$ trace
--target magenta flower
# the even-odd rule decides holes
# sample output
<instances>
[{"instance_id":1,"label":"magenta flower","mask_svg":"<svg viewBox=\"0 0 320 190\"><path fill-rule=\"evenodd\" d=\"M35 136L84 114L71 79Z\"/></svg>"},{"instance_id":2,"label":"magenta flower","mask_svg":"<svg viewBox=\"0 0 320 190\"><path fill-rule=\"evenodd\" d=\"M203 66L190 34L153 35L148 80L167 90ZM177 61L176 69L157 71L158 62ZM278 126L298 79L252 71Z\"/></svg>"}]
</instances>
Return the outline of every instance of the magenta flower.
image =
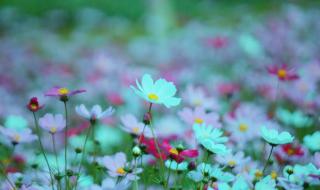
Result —
<instances>
[{"instance_id":1,"label":"magenta flower","mask_svg":"<svg viewBox=\"0 0 320 190\"><path fill-rule=\"evenodd\" d=\"M181 117L181 118L183 121L192 126L192 125L196 123L199 124L205 123L209 125L211 125L216 128L221 128L221 125L219 121L219 116L217 113L213 112L206 113L204 107L197 107L193 110L189 108L185 108L177 114Z\"/></svg>"},{"instance_id":2,"label":"magenta flower","mask_svg":"<svg viewBox=\"0 0 320 190\"><path fill-rule=\"evenodd\" d=\"M57 86L52 88L44 94L46 95L44 96L48 96L61 97L59 98L63 101L68 100L66 99L70 96L74 96L73 95L81 93L86 92L86 90L82 89L70 91L69 89L64 87L59 87Z\"/></svg>"},{"instance_id":3,"label":"magenta flower","mask_svg":"<svg viewBox=\"0 0 320 190\"><path fill-rule=\"evenodd\" d=\"M290 81L294 80L299 79L299 77L291 67L290 69L287 65L283 64L279 66L277 65L268 66L267 69L270 74L275 75L277 76L279 80L284 81Z\"/></svg>"}]
</instances>

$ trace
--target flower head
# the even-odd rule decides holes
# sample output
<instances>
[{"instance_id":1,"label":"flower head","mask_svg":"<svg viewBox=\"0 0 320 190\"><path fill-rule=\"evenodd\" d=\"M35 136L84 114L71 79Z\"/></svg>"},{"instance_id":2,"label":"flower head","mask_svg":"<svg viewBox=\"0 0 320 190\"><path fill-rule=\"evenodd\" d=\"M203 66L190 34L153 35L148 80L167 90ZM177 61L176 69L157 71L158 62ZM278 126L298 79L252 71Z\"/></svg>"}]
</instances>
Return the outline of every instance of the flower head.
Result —
<instances>
[{"instance_id":1,"label":"flower head","mask_svg":"<svg viewBox=\"0 0 320 190\"><path fill-rule=\"evenodd\" d=\"M101 119L101 118L109 116L113 114L114 113L114 109L111 106L104 111L102 111L102 107L101 109L100 105L94 105L89 112L85 105L81 104L80 106L76 106L75 109L75 110L77 113L79 115L91 121L95 121Z\"/></svg>"},{"instance_id":2,"label":"flower head","mask_svg":"<svg viewBox=\"0 0 320 190\"><path fill-rule=\"evenodd\" d=\"M142 78L141 85L137 80L136 82L137 88L133 86L131 86L135 93L147 101L151 103L159 104L163 104L168 108L174 106L176 106L180 104L181 99L173 96L176 94L176 88L172 82L168 82L167 80L163 79L158 79L155 83L149 74L144 74Z\"/></svg>"},{"instance_id":3,"label":"flower head","mask_svg":"<svg viewBox=\"0 0 320 190\"><path fill-rule=\"evenodd\" d=\"M196 123L199 124L206 123L216 128L221 128L221 125L219 121L219 116L218 114L214 112L206 113L205 109L202 107L197 107L193 110L189 108L185 108L177 114L188 124L192 126L192 125Z\"/></svg>"},{"instance_id":4,"label":"flower head","mask_svg":"<svg viewBox=\"0 0 320 190\"><path fill-rule=\"evenodd\" d=\"M279 80L284 81L289 81L298 79L299 77L294 71L293 69L288 68L288 66L284 64L280 66L276 65L271 66L267 67L268 72L273 75L277 76Z\"/></svg>"},{"instance_id":5,"label":"flower head","mask_svg":"<svg viewBox=\"0 0 320 190\"><path fill-rule=\"evenodd\" d=\"M32 97L29 102L27 106L28 109L32 112L36 112L44 107L42 106L44 105L40 105L38 101L37 97Z\"/></svg>"},{"instance_id":6,"label":"flower head","mask_svg":"<svg viewBox=\"0 0 320 190\"><path fill-rule=\"evenodd\" d=\"M291 143L294 139L294 138L291 134L287 132L283 132L279 133L277 130L273 129L267 129L266 127L262 127L261 130L261 135L265 141L266 140L269 144L273 145L286 144Z\"/></svg>"},{"instance_id":7,"label":"flower head","mask_svg":"<svg viewBox=\"0 0 320 190\"><path fill-rule=\"evenodd\" d=\"M66 126L66 121L61 114L57 114L55 115L47 113L43 117L39 118L39 124L41 128L51 133L52 134L54 134L63 130Z\"/></svg>"},{"instance_id":8,"label":"flower head","mask_svg":"<svg viewBox=\"0 0 320 190\"><path fill-rule=\"evenodd\" d=\"M121 117L121 121L123 125L121 125L121 129L122 129L127 132L134 135L139 135L137 136L143 135L148 138L150 138L152 137L152 133L149 127L146 127L143 123L139 122L138 121L135 116L131 115L132 114L128 114Z\"/></svg>"},{"instance_id":9,"label":"flower head","mask_svg":"<svg viewBox=\"0 0 320 190\"><path fill-rule=\"evenodd\" d=\"M179 171L183 171L188 169L188 163L186 162L181 162L179 163L173 160L168 159L165 163L165 166L170 169L172 170Z\"/></svg>"},{"instance_id":10,"label":"flower head","mask_svg":"<svg viewBox=\"0 0 320 190\"><path fill-rule=\"evenodd\" d=\"M185 158L193 158L198 156L198 150L194 149L186 149L181 145L177 147L172 146L169 142L170 141L167 140L163 141L162 145L167 153L170 157L171 158L175 161L179 163L185 160Z\"/></svg>"},{"instance_id":11,"label":"flower head","mask_svg":"<svg viewBox=\"0 0 320 190\"><path fill-rule=\"evenodd\" d=\"M45 96L51 96L58 97L63 101L67 101L69 96L72 96L76 94L85 92L87 91L83 89L75 90L70 91L68 88L56 86L56 87L51 88L50 90L45 93Z\"/></svg>"},{"instance_id":12,"label":"flower head","mask_svg":"<svg viewBox=\"0 0 320 190\"><path fill-rule=\"evenodd\" d=\"M13 145L16 145L22 143L27 143L32 141L36 139L36 136L33 134L32 133L31 129L28 128L17 130L18 129L6 128L0 126L0 133L9 139Z\"/></svg>"},{"instance_id":13,"label":"flower head","mask_svg":"<svg viewBox=\"0 0 320 190\"><path fill-rule=\"evenodd\" d=\"M310 135L306 135L303 140L304 142L304 144L309 150L314 151L319 151L320 149L320 132L318 131Z\"/></svg>"}]
</instances>

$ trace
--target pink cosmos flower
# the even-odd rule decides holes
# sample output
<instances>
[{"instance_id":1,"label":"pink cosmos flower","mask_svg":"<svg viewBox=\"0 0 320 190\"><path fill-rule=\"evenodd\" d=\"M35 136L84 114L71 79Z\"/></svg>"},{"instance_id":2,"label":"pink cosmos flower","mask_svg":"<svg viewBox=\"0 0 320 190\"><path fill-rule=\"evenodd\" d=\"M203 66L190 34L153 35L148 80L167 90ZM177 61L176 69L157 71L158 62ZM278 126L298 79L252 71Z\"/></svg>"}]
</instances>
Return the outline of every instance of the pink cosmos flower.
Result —
<instances>
[{"instance_id":1,"label":"pink cosmos flower","mask_svg":"<svg viewBox=\"0 0 320 190\"><path fill-rule=\"evenodd\" d=\"M194 158L198 156L199 154L198 150L194 149L185 149L182 147L177 147L171 146L171 145L168 140L164 140L162 144L163 148L165 149L168 154L170 158L174 159L177 163L180 163L184 161L186 157L187 158Z\"/></svg>"},{"instance_id":2,"label":"pink cosmos flower","mask_svg":"<svg viewBox=\"0 0 320 190\"><path fill-rule=\"evenodd\" d=\"M61 97L59 98L63 97L66 97L74 95L80 93L86 92L86 90L82 89L70 91L68 88L56 86L56 87L51 88L50 90L45 93L45 96L50 96Z\"/></svg>"},{"instance_id":3,"label":"pink cosmos flower","mask_svg":"<svg viewBox=\"0 0 320 190\"><path fill-rule=\"evenodd\" d=\"M44 105L40 105L38 101L37 97L32 97L29 102L27 106L28 109L32 112L36 112L44 107L42 106Z\"/></svg>"},{"instance_id":4,"label":"pink cosmos flower","mask_svg":"<svg viewBox=\"0 0 320 190\"><path fill-rule=\"evenodd\" d=\"M15 145L22 143L26 143L34 141L36 139L36 135L32 134L32 133L31 129L28 128L20 130L22 129L17 129L1 127L0 125L0 133L11 141L12 144Z\"/></svg>"},{"instance_id":5,"label":"pink cosmos flower","mask_svg":"<svg viewBox=\"0 0 320 190\"><path fill-rule=\"evenodd\" d=\"M52 134L56 134L54 133L59 132L63 130L66 126L66 122L62 115L61 114L57 114L55 115L47 113L43 117L39 118L39 124L41 128L51 133Z\"/></svg>"},{"instance_id":6,"label":"pink cosmos flower","mask_svg":"<svg viewBox=\"0 0 320 190\"><path fill-rule=\"evenodd\" d=\"M267 69L270 74L275 75L277 76L279 80L284 81L290 81L294 80L299 79L299 77L295 72L295 71L287 66L288 65L283 64L279 66L277 65L268 66Z\"/></svg>"},{"instance_id":7,"label":"pink cosmos flower","mask_svg":"<svg viewBox=\"0 0 320 190\"><path fill-rule=\"evenodd\" d=\"M306 157L307 149L302 146L298 144L285 144L276 149L274 154L277 161L281 164L295 163L296 162L301 161Z\"/></svg>"},{"instance_id":8,"label":"pink cosmos flower","mask_svg":"<svg viewBox=\"0 0 320 190\"><path fill-rule=\"evenodd\" d=\"M98 159L98 161L101 165L105 166L108 170L108 174L112 177L123 177L129 180L133 180L138 179L140 178L136 175L142 172L142 168L138 168L127 170L129 164L127 164L126 156L123 152L119 152L112 156L105 156L102 158Z\"/></svg>"},{"instance_id":9,"label":"pink cosmos flower","mask_svg":"<svg viewBox=\"0 0 320 190\"><path fill-rule=\"evenodd\" d=\"M185 108L181 111L178 114L184 122L185 122L191 126L196 123L199 124L205 123L209 125L211 125L216 128L221 128L221 124L219 121L219 116L217 113L213 112L206 113L205 109L202 107L197 107L193 110L190 108Z\"/></svg>"},{"instance_id":10,"label":"pink cosmos flower","mask_svg":"<svg viewBox=\"0 0 320 190\"><path fill-rule=\"evenodd\" d=\"M121 129L131 134L139 136L143 134L145 137L150 138L152 137L152 133L149 127L145 127L145 124L141 123L143 122L138 122L138 121L135 116L134 116L131 114L127 114L121 117L121 121L123 125L121 125Z\"/></svg>"}]
</instances>

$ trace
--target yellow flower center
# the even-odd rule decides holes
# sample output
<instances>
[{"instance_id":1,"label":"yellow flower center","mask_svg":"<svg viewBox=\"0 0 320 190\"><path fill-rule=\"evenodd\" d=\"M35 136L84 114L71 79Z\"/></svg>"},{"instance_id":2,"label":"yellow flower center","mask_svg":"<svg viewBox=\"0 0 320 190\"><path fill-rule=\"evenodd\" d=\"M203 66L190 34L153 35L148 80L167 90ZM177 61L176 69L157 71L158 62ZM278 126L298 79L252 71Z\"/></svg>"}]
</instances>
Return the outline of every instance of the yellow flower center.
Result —
<instances>
[{"instance_id":1,"label":"yellow flower center","mask_svg":"<svg viewBox=\"0 0 320 190\"><path fill-rule=\"evenodd\" d=\"M132 129L133 133L137 134L139 132L139 128L137 127L133 127Z\"/></svg>"},{"instance_id":2,"label":"yellow flower center","mask_svg":"<svg viewBox=\"0 0 320 190\"><path fill-rule=\"evenodd\" d=\"M149 99L152 100L157 101L159 98L156 94L152 93L151 92L148 96Z\"/></svg>"},{"instance_id":3,"label":"yellow flower center","mask_svg":"<svg viewBox=\"0 0 320 190\"><path fill-rule=\"evenodd\" d=\"M236 161L232 160L231 159L228 163L228 164L230 167L234 167L236 165Z\"/></svg>"},{"instance_id":4,"label":"yellow flower center","mask_svg":"<svg viewBox=\"0 0 320 190\"><path fill-rule=\"evenodd\" d=\"M260 179L263 175L262 171L258 170L255 172L255 177L258 179Z\"/></svg>"},{"instance_id":5,"label":"yellow flower center","mask_svg":"<svg viewBox=\"0 0 320 190\"><path fill-rule=\"evenodd\" d=\"M16 136L15 134L13 138L14 142L19 142L21 138L20 135L16 134Z\"/></svg>"},{"instance_id":6,"label":"yellow flower center","mask_svg":"<svg viewBox=\"0 0 320 190\"><path fill-rule=\"evenodd\" d=\"M279 69L277 73L278 77L281 78L282 78L286 77L287 73L288 72L284 69Z\"/></svg>"},{"instance_id":7,"label":"yellow flower center","mask_svg":"<svg viewBox=\"0 0 320 190\"><path fill-rule=\"evenodd\" d=\"M172 154L177 155L179 154L177 149L175 148L172 148L168 151Z\"/></svg>"},{"instance_id":8,"label":"yellow flower center","mask_svg":"<svg viewBox=\"0 0 320 190\"><path fill-rule=\"evenodd\" d=\"M248 125L241 123L239 126L239 130L242 132L246 132L248 129Z\"/></svg>"},{"instance_id":9,"label":"yellow flower center","mask_svg":"<svg viewBox=\"0 0 320 190\"><path fill-rule=\"evenodd\" d=\"M277 177L277 173L274 171L272 171L270 175L271 175L272 179L276 179Z\"/></svg>"},{"instance_id":10,"label":"yellow flower center","mask_svg":"<svg viewBox=\"0 0 320 190\"><path fill-rule=\"evenodd\" d=\"M288 156L289 155L293 155L295 151L293 149L289 148L287 151Z\"/></svg>"},{"instance_id":11,"label":"yellow flower center","mask_svg":"<svg viewBox=\"0 0 320 190\"><path fill-rule=\"evenodd\" d=\"M198 124L202 124L203 123L203 119L199 118L195 118L194 121L194 122Z\"/></svg>"},{"instance_id":12,"label":"yellow flower center","mask_svg":"<svg viewBox=\"0 0 320 190\"><path fill-rule=\"evenodd\" d=\"M123 167L119 168L115 171L119 174L124 175L126 173Z\"/></svg>"},{"instance_id":13,"label":"yellow flower center","mask_svg":"<svg viewBox=\"0 0 320 190\"><path fill-rule=\"evenodd\" d=\"M202 101L199 99L195 99L194 101L193 99L193 104L196 106L201 106L202 105Z\"/></svg>"},{"instance_id":14,"label":"yellow flower center","mask_svg":"<svg viewBox=\"0 0 320 190\"><path fill-rule=\"evenodd\" d=\"M50 130L51 133L56 133L57 129L56 127L51 127Z\"/></svg>"},{"instance_id":15,"label":"yellow flower center","mask_svg":"<svg viewBox=\"0 0 320 190\"><path fill-rule=\"evenodd\" d=\"M37 105L36 104L32 104L30 106L32 110L33 108L33 110L37 109Z\"/></svg>"},{"instance_id":16,"label":"yellow flower center","mask_svg":"<svg viewBox=\"0 0 320 190\"><path fill-rule=\"evenodd\" d=\"M62 88L58 89L58 94L61 95L67 95L69 92L70 91L66 88Z\"/></svg>"}]
</instances>

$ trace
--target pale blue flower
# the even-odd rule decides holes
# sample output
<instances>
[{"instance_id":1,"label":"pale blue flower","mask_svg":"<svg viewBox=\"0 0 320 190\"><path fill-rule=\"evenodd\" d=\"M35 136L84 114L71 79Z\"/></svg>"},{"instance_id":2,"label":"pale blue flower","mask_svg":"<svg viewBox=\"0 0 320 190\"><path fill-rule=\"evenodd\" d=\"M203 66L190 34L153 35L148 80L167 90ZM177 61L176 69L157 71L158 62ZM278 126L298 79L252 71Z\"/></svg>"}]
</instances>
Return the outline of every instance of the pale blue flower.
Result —
<instances>
[{"instance_id":1,"label":"pale blue flower","mask_svg":"<svg viewBox=\"0 0 320 190\"><path fill-rule=\"evenodd\" d=\"M188 169L188 163L184 161L184 162L179 163L175 162L177 161L171 160L170 159L166 161L165 164L166 167L172 170L179 171L183 171Z\"/></svg>"},{"instance_id":2,"label":"pale blue flower","mask_svg":"<svg viewBox=\"0 0 320 190\"><path fill-rule=\"evenodd\" d=\"M291 112L288 110L279 108L278 110L277 108L276 114L277 118L283 123L288 126L292 126L298 128L310 127L312 125L313 121L310 117L306 115L302 112L298 110L293 112Z\"/></svg>"},{"instance_id":3,"label":"pale blue flower","mask_svg":"<svg viewBox=\"0 0 320 190\"><path fill-rule=\"evenodd\" d=\"M202 164L198 165L197 169L193 171L190 171L187 175L189 178L196 182L198 182L206 178L207 180L212 179L214 178L216 181L221 182L228 182L233 181L235 177L231 173L227 172L223 172L221 168L217 165L212 166L212 165L204 163L200 163Z\"/></svg>"},{"instance_id":4,"label":"pale blue flower","mask_svg":"<svg viewBox=\"0 0 320 190\"><path fill-rule=\"evenodd\" d=\"M223 131L219 129L215 128L214 129L211 125L201 124L194 124L193 126L193 130L195 134L196 138L200 144L206 148L209 151L216 154L220 154L222 155L226 154L230 152L227 148L223 143L227 142L229 138L221 136L223 135Z\"/></svg>"},{"instance_id":5,"label":"pale blue flower","mask_svg":"<svg viewBox=\"0 0 320 190\"><path fill-rule=\"evenodd\" d=\"M312 134L313 135L308 135L304 137L303 142L304 140L304 145L309 149L312 151L319 151L320 149L320 132L318 131Z\"/></svg>"},{"instance_id":6,"label":"pale blue flower","mask_svg":"<svg viewBox=\"0 0 320 190\"><path fill-rule=\"evenodd\" d=\"M287 132L283 132L279 133L277 130L273 129L267 129L266 127L262 127L261 130L261 135L265 141L266 140L269 144L274 145L284 144L291 143L294 139L294 138L291 134Z\"/></svg>"},{"instance_id":7,"label":"pale blue flower","mask_svg":"<svg viewBox=\"0 0 320 190\"><path fill-rule=\"evenodd\" d=\"M269 190L276 190L276 183L274 179L271 179L273 178L269 175L265 177L259 181L255 184L255 190L264 190L268 189Z\"/></svg>"},{"instance_id":8,"label":"pale blue flower","mask_svg":"<svg viewBox=\"0 0 320 190\"><path fill-rule=\"evenodd\" d=\"M91 120L97 120L102 118L105 117L112 115L114 113L114 109L111 106L107 108L107 109L103 111L100 105L95 105L90 109L92 110L88 110L84 104L82 104L80 105L75 107L75 110L77 114L86 119Z\"/></svg>"},{"instance_id":9,"label":"pale blue flower","mask_svg":"<svg viewBox=\"0 0 320 190\"><path fill-rule=\"evenodd\" d=\"M135 93L147 101L151 103L159 104L163 104L168 108L174 106L176 106L180 104L181 99L179 98L174 97L177 91L175 85L171 82L166 81L168 80L163 79L159 79L154 82L150 75L148 74L144 74L142 78L141 85L137 80L136 82L137 88L133 86L131 86Z\"/></svg>"}]
</instances>

